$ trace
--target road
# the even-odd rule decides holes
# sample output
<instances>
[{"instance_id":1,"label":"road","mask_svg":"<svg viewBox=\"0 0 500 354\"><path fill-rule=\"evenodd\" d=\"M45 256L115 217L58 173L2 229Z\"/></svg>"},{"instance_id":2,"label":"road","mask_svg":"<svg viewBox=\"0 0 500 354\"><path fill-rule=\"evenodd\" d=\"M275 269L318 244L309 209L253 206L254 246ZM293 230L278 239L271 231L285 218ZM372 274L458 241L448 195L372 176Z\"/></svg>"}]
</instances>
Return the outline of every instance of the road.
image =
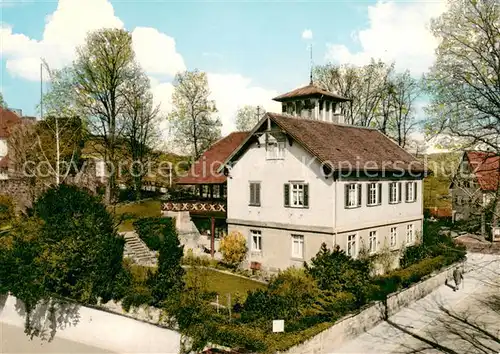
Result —
<instances>
[{"instance_id":1,"label":"road","mask_svg":"<svg viewBox=\"0 0 500 354\"><path fill-rule=\"evenodd\" d=\"M376 326L369 331L346 343L340 348L326 348L326 353L371 353L375 354L400 353L424 353L475 354L500 353L500 256L473 254L469 253L464 278L463 287L456 292L450 287L443 285L430 294ZM492 308L492 300L496 300L496 307Z\"/></svg>"},{"instance_id":2,"label":"road","mask_svg":"<svg viewBox=\"0 0 500 354\"><path fill-rule=\"evenodd\" d=\"M112 353L97 347L90 346L77 342L55 337L51 342L43 341L35 337L32 341L26 335L23 328L6 324L0 322L0 353L62 353L66 354L75 353L91 353L95 354L100 353Z\"/></svg>"}]
</instances>

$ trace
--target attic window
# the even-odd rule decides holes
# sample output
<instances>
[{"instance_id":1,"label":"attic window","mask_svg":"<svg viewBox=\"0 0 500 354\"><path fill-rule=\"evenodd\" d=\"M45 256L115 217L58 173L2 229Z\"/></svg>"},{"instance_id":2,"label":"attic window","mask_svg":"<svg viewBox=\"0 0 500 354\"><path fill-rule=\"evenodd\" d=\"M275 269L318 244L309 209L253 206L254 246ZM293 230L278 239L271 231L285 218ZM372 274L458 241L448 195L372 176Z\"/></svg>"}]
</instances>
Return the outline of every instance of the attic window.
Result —
<instances>
[{"instance_id":1,"label":"attic window","mask_svg":"<svg viewBox=\"0 0 500 354\"><path fill-rule=\"evenodd\" d=\"M285 147L285 140L281 139L279 139L279 140L272 136L271 135L268 139L266 146L266 159L269 160L280 160L284 159Z\"/></svg>"}]
</instances>

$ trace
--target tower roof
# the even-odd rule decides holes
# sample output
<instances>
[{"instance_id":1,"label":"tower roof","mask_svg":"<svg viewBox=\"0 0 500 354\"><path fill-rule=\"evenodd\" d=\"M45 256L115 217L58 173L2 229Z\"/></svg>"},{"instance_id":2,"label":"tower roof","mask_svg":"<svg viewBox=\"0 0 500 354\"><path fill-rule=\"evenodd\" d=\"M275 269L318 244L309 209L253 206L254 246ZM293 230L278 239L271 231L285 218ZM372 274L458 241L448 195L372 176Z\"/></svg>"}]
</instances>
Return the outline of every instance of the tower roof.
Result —
<instances>
[{"instance_id":1,"label":"tower roof","mask_svg":"<svg viewBox=\"0 0 500 354\"><path fill-rule=\"evenodd\" d=\"M309 85L296 89L273 98L273 100L280 102L286 101L290 101L297 98L302 98L323 97L321 96L327 97L333 100L341 102L350 101L351 99L343 97L334 93L324 90L318 87L311 83Z\"/></svg>"}]
</instances>

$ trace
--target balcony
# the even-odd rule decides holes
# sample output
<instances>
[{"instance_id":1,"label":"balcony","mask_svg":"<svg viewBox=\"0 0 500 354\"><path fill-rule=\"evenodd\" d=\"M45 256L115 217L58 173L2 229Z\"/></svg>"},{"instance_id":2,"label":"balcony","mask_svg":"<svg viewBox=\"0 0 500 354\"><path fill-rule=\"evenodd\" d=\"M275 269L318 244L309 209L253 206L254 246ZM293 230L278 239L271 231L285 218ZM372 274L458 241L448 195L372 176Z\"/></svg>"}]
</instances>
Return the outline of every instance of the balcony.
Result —
<instances>
[{"instance_id":1,"label":"balcony","mask_svg":"<svg viewBox=\"0 0 500 354\"><path fill-rule=\"evenodd\" d=\"M226 200L205 200L201 199L197 200L190 199L192 200L183 200L167 201L162 204L162 211L171 211L175 212L186 211L190 212L190 214L218 214L221 216L226 214Z\"/></svg>"}]
</instances>

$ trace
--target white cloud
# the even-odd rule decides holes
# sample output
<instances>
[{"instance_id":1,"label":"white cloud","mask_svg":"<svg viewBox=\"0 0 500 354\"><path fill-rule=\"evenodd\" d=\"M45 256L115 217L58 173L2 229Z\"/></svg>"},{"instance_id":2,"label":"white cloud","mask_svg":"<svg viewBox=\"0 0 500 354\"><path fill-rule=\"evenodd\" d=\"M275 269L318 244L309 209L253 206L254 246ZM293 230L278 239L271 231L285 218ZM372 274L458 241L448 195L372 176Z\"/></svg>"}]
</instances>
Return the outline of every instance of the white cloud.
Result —
<instances>
[{"instance_id":1,"label":"white cloud","mask_svg":"<svg viewBox=\"0 0 500 354\"><path fill-rule=\"evenodd\" d=\"M74 58L76 47L82 44L88 31L104 27L111 28L123 28L123 22L115 16L113 6L106 0L87 0L83 2L71 0L60 0L56 10L46 18L46 23L43 35L41 40L32 39L22 34L14 33L12 27L4 26L0 29L1 55L6 58L6 67L12 75L21 77L30 80L39 80L40 72L40 57L45 58L51 67L59 68L68 63Z\"/></svg>"},{"instance_id":2,"label":"white cloud","mask_svg":"<svg viewBox=\"0 0 500 354\"><path fill-rule=\"evenodd\" d=\"M150 27L137 27L132 31L133 47L138 61L147 73L152 74L163 74L173 76L180 71L184 71L186 68L183 58L176 50L174 38L162 33L155 29Z\"/></svg>"},{"instance_id":3,"label":"white cloud","mask_svg":"<svg viewBox=\"0 0 500 354\"><path fill-rule=\"evenodd\" d=\"M376 4L368 7L369 27L353 33L351 37L360 45L361 51L353 52L343 44L327 44L327 50L326 59L343 64L363 65L369 62L372 57L388 62L396 61L397 69L410 69L413 75L419 75L427 70L432 65L434 58L434 52L439 42L428 29L431 18L439 16L445 11L446 5L444 1L430 2L386 2L380 1Z\"/></svg>"},{"instance_id":4,"label":"white cloud","mask_svg":"<svg viewBox=\"0 0 500 354\"><path fill-rule=\"evenodd\" d=\"M245 105L258 105L269 111L280 112L280 104L271 99L279 94L275 91L251 85L251 79L238 74L222 74L208 73L208 81L212 93L211 98L215 100L223 125L223 135L227 134L235 129L235 120L237 109Z\"/></svg>"},{"instance_id":5,"label":"white cloud","mask_svg":"<svg viewBox=\"0 0 500 354\"><path fill-rule=\"evenodd\" d=\"M313 38L313 34L312 30L308 29L305 29L302 33L302 38L305 39L311 39Z\"/></svg>"},{"instance_id":6,"label":"white cloud","mask_svg":"<svg viewBox=\"0 0 500 354\"><path fill-rule=\"evenodd\" d=\"M40 58L44 57L52 68L59 68L70 63L75 57L75 48L83 44L88 31L100 28L124 28L123 22L115 16L113 7L108 0L59 0L57 9L46 17L45 29L41 40L36 40L19 33L15 33L12 27L6 26L0 27L0 53L6 60L6 68L12 75L38 82L40 74ZM136 27L132 32L133 46L138 61L149 75L155 103L159 104L163 116L172 110L171 98L174 88L170 80L175 73L186 69L182 55L176 51L175 39L151 27ZM270 100L279 93L251 85L251 79L238 74L220 74L208 73L209 85L219 110L219 115L223 122L223 135L234 130L234 120L237 109L245 104L260 105L267 110L279 110L279 104ZM164 121L160 127L165 130L167 125Z\"/></svg>"}]
</instances>

